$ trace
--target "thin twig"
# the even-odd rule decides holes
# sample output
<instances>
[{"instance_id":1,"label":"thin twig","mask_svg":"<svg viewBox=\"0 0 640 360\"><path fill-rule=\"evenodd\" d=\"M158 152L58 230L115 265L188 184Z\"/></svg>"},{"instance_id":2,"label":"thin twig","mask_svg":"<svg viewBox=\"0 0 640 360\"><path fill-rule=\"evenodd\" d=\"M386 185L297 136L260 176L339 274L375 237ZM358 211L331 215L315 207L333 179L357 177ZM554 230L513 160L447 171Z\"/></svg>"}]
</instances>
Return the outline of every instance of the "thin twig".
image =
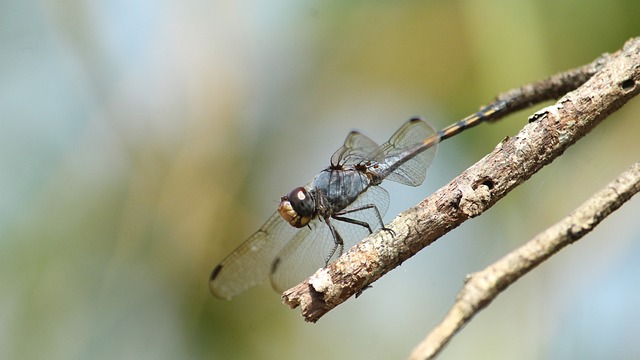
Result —
<instances>
[{"instance_id":1,"label":"thin twig","mask_svg":"<svg viewBox=\"0 0 640 360\"><path fill-rule=\"evenodd\" d=\"M442 322L414 349L409 358L413 360L424 359L433 359L459 330L474 316L493 301L503 290L564 247L578 240L592 230L604 219L628 200L640 190L640 162L637 162L562 220L536 236L531 240L485 269L469 276L464 286L459 293L456 301Z\"/></svg>"},{"instance_id":2,"label":"thin twig","mask_svg":"<svg viewBox=\"0 0 640 360\"><path fill-rule=\"evenodd\" d=\"M477 216L492 206L505 195L563 153L568 147L585 135L603 120L640 92L640 37L627 42L623 49L612 55L602 57L582 69L590 69L584 76L589 79L582 86L567 94L554 105L540 111L529 118L530 122L514 137L503 141L488 155L416 206L402 213L387 226L393 230L395 237L388 231L379 232L362 241L329 266L319 270L311 277L283 294L284 302L293 308L301 306L302 314L306 321L314 322L334 307L360 291L386 273L449 231L468 219ZM531 96L532 102L547 98L538 94L533 84L512 91ZM545 80L563 81L562 74ZM590 79L588 72L599 69ZM558 91L563 86L550 86ZM522 101L520 107L530 103ZM506 108L514 109L515 105Z\"/></svg>"}]
</instances>

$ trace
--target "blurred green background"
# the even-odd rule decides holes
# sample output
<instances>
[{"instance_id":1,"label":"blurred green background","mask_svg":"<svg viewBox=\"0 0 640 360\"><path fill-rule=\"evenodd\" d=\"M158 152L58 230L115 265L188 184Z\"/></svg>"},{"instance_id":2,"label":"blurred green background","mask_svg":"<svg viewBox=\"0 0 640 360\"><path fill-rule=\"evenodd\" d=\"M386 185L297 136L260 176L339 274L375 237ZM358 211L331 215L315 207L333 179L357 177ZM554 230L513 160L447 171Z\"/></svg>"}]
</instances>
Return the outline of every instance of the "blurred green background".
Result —
<instances>
[{"instance_id":1,"label":"blurred green background","mask_svg":"<svg viewBox=\"0 0 640 360\"><path fill-rule=\"evenodd\" d=\"M275 208L281 195L313 178L351 129L358 129L379 142L386 140L409 116L422 115L438 129L475 111L498 93L592 61L602 53L617 51L628 38L640 35L639 1L285 1L77 1L43 2L13 0L0 6L0 359L402 359L445 314L467 273L479 270L560 219L638 159L640 100L634 99L566 153L485 214L464 224L374 284L360 298L350 300L314 324L303 323L298 310L290 311L266 284L227 303L213 298L206 287L211 268L264 222ZM583 240L565 250L513 286L460 333L446 349L440 359L591 359L640 357L640 285L640 202L635 198ZM424 186L413 189L388 183L392 201L386 220L415 204L492 150L506 136L515 135L535 108L490 125L482 125L441 144Z\"/></svg>"}]
</instances>

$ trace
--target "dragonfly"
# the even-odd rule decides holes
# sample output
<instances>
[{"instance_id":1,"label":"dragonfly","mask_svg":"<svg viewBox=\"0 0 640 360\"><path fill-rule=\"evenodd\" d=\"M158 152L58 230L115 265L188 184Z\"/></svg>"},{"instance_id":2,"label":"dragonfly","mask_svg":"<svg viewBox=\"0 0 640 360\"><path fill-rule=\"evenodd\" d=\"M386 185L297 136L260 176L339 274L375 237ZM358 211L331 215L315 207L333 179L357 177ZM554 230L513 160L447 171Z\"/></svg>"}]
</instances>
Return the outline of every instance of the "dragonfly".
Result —
<instances>
[{"instance_id":1,"label":"dragonfly","mask_svg":"<svg viewBox=\"0 0 640 360\"><path fill-rule=\"evenodd\" d=\"M392 135L388 141L380 145L358 131L349 132L343 145L331 156L330 164L304 186L297 187L281 198L278 208L262 227L234 250L215 267L210 275L209 288L215 297L228 300L268 281L275 291L282 292L305 279L318 269L326 266L342 255L345 247L353 245L379 229L386 230L395 236L392 230L385 227L382 218L385 214L389 203L389 193L380 186L384 179L411 186L419 186L425 179L427 169L435 157L437 145L441 142L485 121L506 108L506 103L498 101L437 132L421 118L411 118Z\"/></svg>"}]
</instances>

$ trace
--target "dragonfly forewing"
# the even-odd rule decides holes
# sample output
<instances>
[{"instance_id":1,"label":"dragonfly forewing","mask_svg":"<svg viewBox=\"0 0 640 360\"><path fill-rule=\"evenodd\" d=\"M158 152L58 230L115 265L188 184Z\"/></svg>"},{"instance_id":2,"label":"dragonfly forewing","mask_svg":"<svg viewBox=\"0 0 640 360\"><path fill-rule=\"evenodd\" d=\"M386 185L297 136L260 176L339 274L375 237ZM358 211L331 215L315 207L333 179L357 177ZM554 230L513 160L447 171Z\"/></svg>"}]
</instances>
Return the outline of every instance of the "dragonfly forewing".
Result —
<instances>
[{"instance_id":1,"label":"dragonfly forewing","mask_svg":"<svg viewBox=\"0 0 640 360\"><path fill-rule=\"evenodd\" d=\"M334 153L331 158L331 164L335 165L356 164L370 159L370 155L376 151L379 147L379 145L366 136L356 131L351 131L346 138L343 146Z\"/></svg>"},{"instance_id":2,"label":"dragonfly forewing","mask_svg":"<svg viewBox=\"0 0 640 360\"><path fill-rule=\"evenodd\" d=\"M265 283L268 279L272 263L274 259L286 244L299 230L291 226L276 212L268 220L263 226L230 254L212 271L209 284L211 292L219 298L228 300L242 293L255 286Z\"/></svg>"}]
</instances>

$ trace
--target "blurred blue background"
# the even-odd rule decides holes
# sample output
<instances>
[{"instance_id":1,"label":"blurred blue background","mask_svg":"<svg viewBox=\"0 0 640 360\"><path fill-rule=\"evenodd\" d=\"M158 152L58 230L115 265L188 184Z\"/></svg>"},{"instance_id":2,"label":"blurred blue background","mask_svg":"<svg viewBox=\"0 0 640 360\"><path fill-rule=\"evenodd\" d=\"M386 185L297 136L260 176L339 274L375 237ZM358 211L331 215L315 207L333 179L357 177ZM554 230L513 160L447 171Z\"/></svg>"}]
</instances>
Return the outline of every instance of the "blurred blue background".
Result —
<instances>
[{"instance_id":1,"label":"blurred blue background","mask_svg":"<svg viewBox=\"0 0 640 360\"><path fill-rule=\"evenodd\" d=\"M0 359L379 359L404 358L448 310L467 273L481 269L566 215L638 158L640 101L635 99L487 213L464 224L374 284L360 298L350 300L314 324L303 323L298 310L290 311L266 284L227 303L213 298L206 287L211 269L272 214L281 195L311 179L323 167L351 129L358 129L382 143L410 116L422 115L438 129L471 113L500 92L592 61L603 52L614 52L639 31L640 1L404 1L400 2L328 1L104 1L42 2L26 0L0 3L0 336ZM565 250L514 285L460 333L446 349L440 359L588 359L640 357L640 297L640 202L635 198L584 239ZM482 125L441 144L424 185L415 189L388 183L392 201L385 220L414 205L493 149L506 136L515 135L535 108L490 125Z\"/></svg>"}]
</instances>

